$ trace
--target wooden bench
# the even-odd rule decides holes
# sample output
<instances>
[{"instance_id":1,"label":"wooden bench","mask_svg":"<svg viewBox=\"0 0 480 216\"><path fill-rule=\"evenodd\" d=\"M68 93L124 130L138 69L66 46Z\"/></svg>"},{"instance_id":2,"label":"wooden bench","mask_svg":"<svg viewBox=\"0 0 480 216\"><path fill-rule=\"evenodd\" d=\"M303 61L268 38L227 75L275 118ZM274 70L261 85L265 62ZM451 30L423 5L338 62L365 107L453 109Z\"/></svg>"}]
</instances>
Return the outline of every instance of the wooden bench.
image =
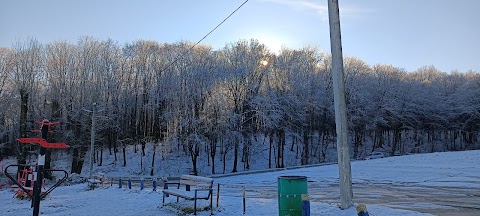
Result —
<instances>
[{"instance_id":1,"label":"wooden bench","mask_svg":"<svg viewBox=\"0 0 480 216\"><path fill-rule=\"evenodd\" d=\"M97 173L96 175L91 177L92 178L87 179L88 185L89 188L91 189L95 189L96 185L99 184L103 184L104 178L105 178L105 174L103 173Z\"/></svg>"},{"instance_id":2,"label":"wooden bench","mask_svg":"<svg viewBox=\"0 0 480 216\"><path fill-rule=\"evenodd\" d=\"M213 198L212 200L213 192L213 179L205 177L189 175L181 175L179 182L165 182L164 185L162 206L165 202L165 197L169 195L177 196L177 203L180 197L187 200L194 200L194 215L196 215L196 210L197 200L202 199L206 200L210 199L210 213L212 216L212 206ZM169 188L169 185L177 185L173 188Z\"/></svg>"}]
</instances>

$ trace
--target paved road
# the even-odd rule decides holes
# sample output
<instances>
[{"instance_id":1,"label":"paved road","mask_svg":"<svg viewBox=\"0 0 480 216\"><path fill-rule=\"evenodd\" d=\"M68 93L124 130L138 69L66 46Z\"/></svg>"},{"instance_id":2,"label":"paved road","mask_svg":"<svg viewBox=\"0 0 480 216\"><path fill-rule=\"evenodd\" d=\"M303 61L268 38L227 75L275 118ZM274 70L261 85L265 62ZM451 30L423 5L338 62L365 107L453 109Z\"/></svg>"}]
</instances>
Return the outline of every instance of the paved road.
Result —
<instances>
[{"instance_id":1,"label":"paved road","mask_svg":"<svg viewBox=\"0 0 480 216\"><path fill-rule=\"evenodd\" d=\"M455 187L420 186L415 184L406 183L402 184L394 183L375 183L361 183L353 185L355 203L361 203L372 204L385 206L397 209L402 209L442 216L480 216L480 192L478 189ZM320 202L334 204L339 204L340 201L338 184L326 185L322 183L313 182L309 181L308 191L311 198L311 202ZM277 199L277 185L273 186L256 186L258 187L247 186L247 192L249 197L256 197ZM228 187L222 186L224 190L228 190L237 191L232 193L241 194L241 187Z\"/></svg>"},{"instance_id":2,"label":"paved road","mask_svg":"<svg viewBox=\"0 0 480 216\"><path fill-rule=\"evenodd\" d=\"M476 216L480 215L480 193L477 189L453 187L420 186L413 184L393 184L363 183L353 185L355 203L361 203L381 205L387 206L392 208L409 210L441 216L454 216L458 215L467 216ZM319 201L327 203L339 203L339 189L338 185L331 185L328 187L316 187L314 182L309 184L309 192L314 201Z\"/></svg>"}]
</instances>

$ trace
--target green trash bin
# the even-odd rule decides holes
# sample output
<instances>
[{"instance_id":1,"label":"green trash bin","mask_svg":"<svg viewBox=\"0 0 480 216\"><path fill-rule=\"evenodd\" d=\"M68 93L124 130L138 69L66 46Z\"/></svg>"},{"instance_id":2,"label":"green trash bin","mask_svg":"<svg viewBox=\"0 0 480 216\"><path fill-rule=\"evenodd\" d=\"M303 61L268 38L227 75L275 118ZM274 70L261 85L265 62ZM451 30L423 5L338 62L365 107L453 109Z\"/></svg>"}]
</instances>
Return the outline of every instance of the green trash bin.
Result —
<instances>
[{"instance_id":1,"label":"green trash bin","mask_svg":"<svg viewBox=\"0 0 480 216\"><path fill-rule=\"evenodd\" d=\"M308 194L307 181L307 176L278 176L278 196L279 216L302 216L302 194Z\"/></svg>"}]
</instances>

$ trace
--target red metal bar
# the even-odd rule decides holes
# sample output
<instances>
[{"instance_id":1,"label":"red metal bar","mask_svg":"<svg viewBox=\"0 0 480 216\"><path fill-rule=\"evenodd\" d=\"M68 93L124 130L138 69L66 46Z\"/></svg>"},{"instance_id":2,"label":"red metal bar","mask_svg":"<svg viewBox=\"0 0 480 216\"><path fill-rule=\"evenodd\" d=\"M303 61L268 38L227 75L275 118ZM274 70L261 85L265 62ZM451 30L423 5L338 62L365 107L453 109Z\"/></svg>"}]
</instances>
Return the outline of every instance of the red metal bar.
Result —
<instances>
[{"instance_id":1,"label":"red metal bar","mask_svg":"<svg viewBox=\"0 0 480 216\"><path fill-rule=\"evenodd\" d=\"M40 145L45 148L54 148L58 149L63 148L68 148L69 146L64 143L48 143L45 139L41 138L20 138L17 140L21 143L39 144Z\"/></svg>"},{"instance_id":2,"label":"red metal bar","mask_svg":"<svg viewBox=\"0 0 480 216\"><path fill-rule=\"evenodd\" d=\"M24 143L35 143L40 144L42 142L46 142L45 139L41 138L21 138L17 139L19 142Z\"/></svg>"},{"instance_id":3,"label":"red metal bar","mask_svg":"<svg viewBox=\"0 0 480 216\"><path fill-rule=\"evenodd\" d=\"M41 146L45 148L52 148L59 149L68 148L69 146L64 143L50 143L44 142L46 143L40 143Z\"/></svg>"}]
</instances>

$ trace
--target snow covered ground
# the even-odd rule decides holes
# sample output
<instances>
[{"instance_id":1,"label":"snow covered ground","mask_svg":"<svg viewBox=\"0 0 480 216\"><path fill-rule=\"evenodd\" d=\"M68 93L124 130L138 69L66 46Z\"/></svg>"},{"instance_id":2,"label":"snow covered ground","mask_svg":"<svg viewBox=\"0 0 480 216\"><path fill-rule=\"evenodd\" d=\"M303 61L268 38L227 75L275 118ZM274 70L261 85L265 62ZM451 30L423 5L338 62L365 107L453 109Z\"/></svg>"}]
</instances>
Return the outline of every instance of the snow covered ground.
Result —
<instances>
[{"instance_id":1,"label":"snow covered ground","mask_svg":"<svg viewBox=\"0 0 480 216\"><path fill-rule=\"evenodd\" d=\"M476 192L479 198L480 180L480 151L451 152L411 155L370 160L352 162L352 178L354 185L361 184L367 184L374 188L378 185L384 185L389 184L414 186L418 188L431 187L458 188L466 188ZM338 202L321 202L322 198L327 190L338 183L338 168L336 164L329 165L270 172L256 173L219 177L215 177L215 185L220 182L221 194L218 209L214 198L214 215L243 215L242 200L242 190L245 185L247 193L246 206L246 215L278 215L277 192L277 181L279 176L308 176L308 188L311 199L311 215L351 216L356 214L355 208L340 210L337 206ZM134 185L133 189L119 188L115 182L112 187L105 187L87 191L87 184L81 184L60 187L54 190L48 197L41 201L40 211L42 215L62 216L67 215L139 215L143 216L156 215L184 215L180 208L194 206L192 201L181 201L178 205L173 197L167 198L167 206L162 207L162 193L158 191L153 191L151 187L147 187L143 190ZM0 190L0 215L31 215L30 201L14 199L12 189L4 188ZM384 205L380 196L377 200L373 198L366 205L371 216L380 216L431 215ZM447 211L451 210L452 206L441 206L426 202L416 204L424 208L443 208ZM408 194L412 197L425 195L413 190ZM209 215L209 211L200 211L197 215ZM207 206L207 201L200 201L199 206ZM217 193L215 186L214 197ZM480 209L479 204L475 208Z\"/></svg>"}]
</instances>

